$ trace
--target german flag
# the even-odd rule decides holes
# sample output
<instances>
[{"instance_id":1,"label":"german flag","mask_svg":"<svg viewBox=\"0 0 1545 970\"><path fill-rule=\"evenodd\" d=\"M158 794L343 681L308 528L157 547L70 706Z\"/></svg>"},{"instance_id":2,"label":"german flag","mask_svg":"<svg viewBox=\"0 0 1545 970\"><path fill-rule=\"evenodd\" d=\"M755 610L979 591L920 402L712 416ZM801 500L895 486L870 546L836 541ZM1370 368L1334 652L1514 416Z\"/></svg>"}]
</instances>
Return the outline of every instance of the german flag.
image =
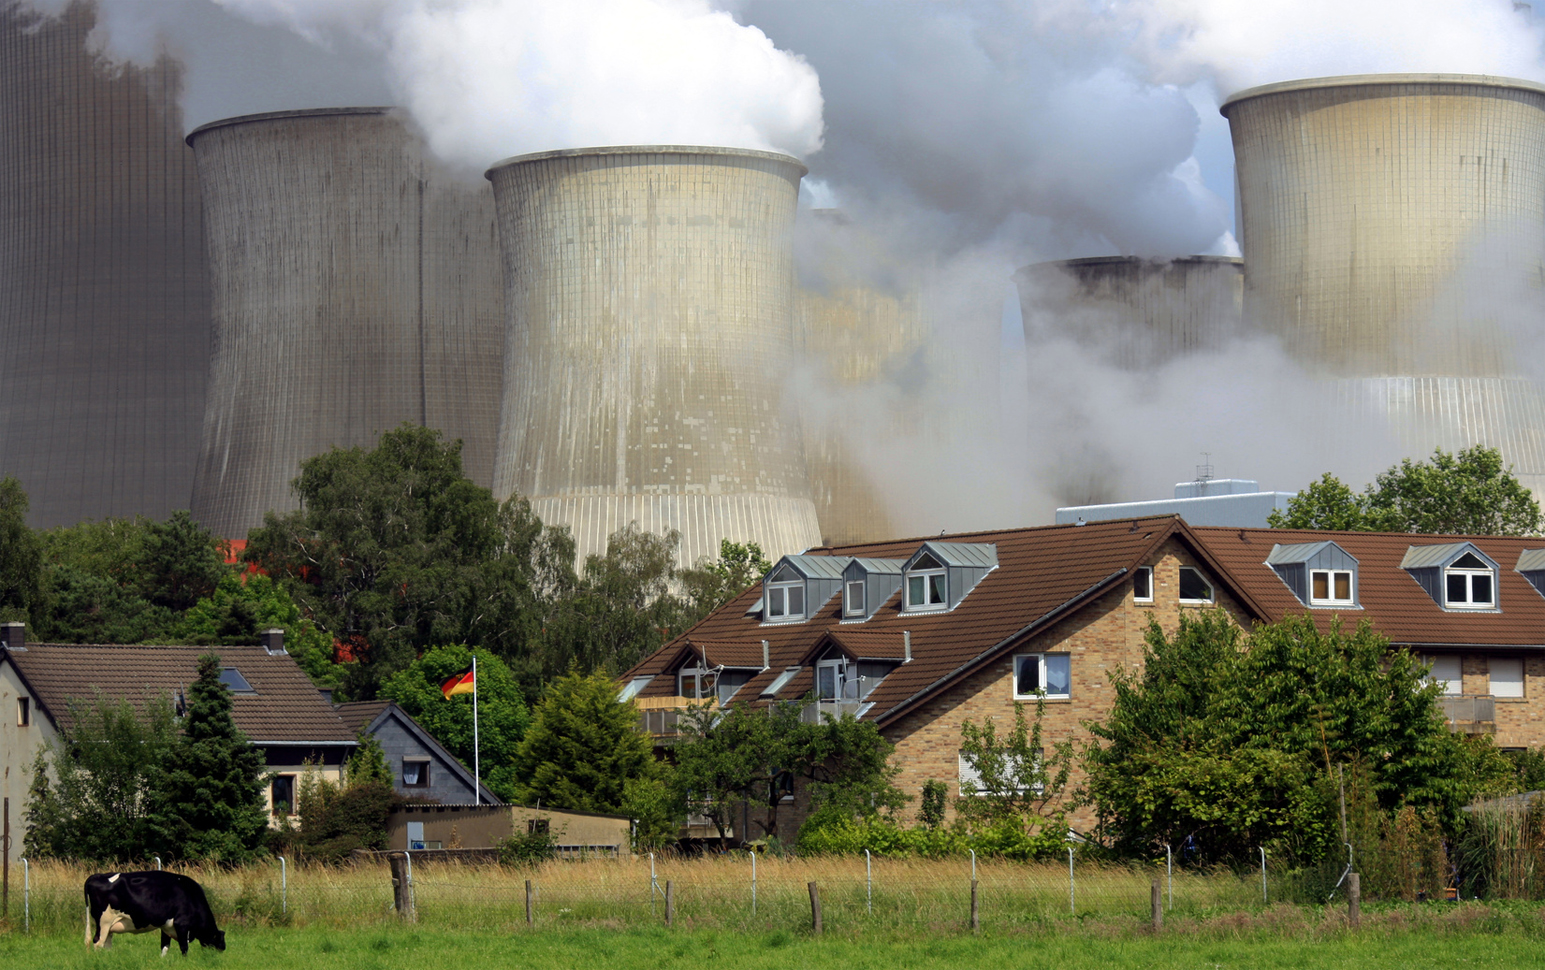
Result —
<instances>
[{"instance_id":1,"label":"german flag","mask_svg":"<svg viewBox=\"0 0 1545 970\"><path fill-rule=\"evenodd\" d=\"M474 667L470 664L466 669L451 676L442 683L442 693L446 699L458 694L470 694L475 692L475 680Z\"/></svg>"}]
</instances>

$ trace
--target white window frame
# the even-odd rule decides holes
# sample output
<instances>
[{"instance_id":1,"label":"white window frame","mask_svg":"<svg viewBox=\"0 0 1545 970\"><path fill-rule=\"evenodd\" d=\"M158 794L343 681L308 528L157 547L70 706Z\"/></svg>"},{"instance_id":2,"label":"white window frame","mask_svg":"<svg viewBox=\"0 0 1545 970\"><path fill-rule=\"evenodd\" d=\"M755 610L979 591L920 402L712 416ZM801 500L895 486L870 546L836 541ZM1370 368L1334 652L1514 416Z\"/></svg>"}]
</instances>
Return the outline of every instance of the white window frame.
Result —
<instances>
[{"instance_id":1,"label":"white window frame","mask_svg":"<svg viewBox=\"0 0 1545 970\"><path fill-rule=\"evenodd\" d=\"M270 780L269 786L269 813L271 817L276 816L278 805L282 803L274 797L274 783L282 779L288 779L291 796L290 800L284 803L288 806L287 816L294 816L298 815L299 780L298 775L289 772L275 773Z\"/></svg>"},{"instance_id":2,"label":"white window frame","mask_svg":"<svg viewBox=\"0 0 1545 970\"><path fill-rule=\"evenodd\" d=\"M1429 682L1439 683L1443 689L1440 696L1453 697L1463 696L1463 665L1462 656L1455 654L1444 654L1440 655L1427 655L1422 658L1429 668L1423 679ZM1440 663L1446 668L1451 667L1454 676L1439 676L1438 667Z\"/></svg>"},{"instance_id":3,"label":"white window frame","mask_svg":"<svg viewBox=\"0 0 1545 970\"><path fill-rule=\"evenodd\" d=\"M1214 604L1216 600L1216 587L1199 568L1181 565L1177 577L1177 594L1179 593L1180 581L1179 577L1187 571L1194 572L1201 581L1207 586L1209 594L1207 598L1201 599L1191 599L1180 597L1177 601L1182 604Z\"/></svg>"},{"instance_id":4,"label":"white window frame","mask_svg":"<svg viewBox=\"0 0 1545 970\"><path fill-rule=\"evenodd\" d=\"M700 667L684 667L677 670L676 678L677 696L699 701L717 697L717 678L713 676L714 684L705 687L705 682L716 673L716 669ZM694 693L688 694L683 690L685 678L691 678L694 684Z\"/></svg>"},{"instance_id":5,"label":"white window frame","mask_svg":"<svg viewBox=\"0 0 1545 970\"><path fill-rule=\"evenodd\" d=\"M768 622L793 622L805 619L806 584L803 580L765 583L766 610L765 617ZM800 607L797 613L789 608L789 592L795 589L799 590Z\"/></svg>"},{"instance_id":6,"label":"white window frame","mask_svg":"<svg viewBox=\"0 0 1545 970\"><path fill-rule=\"evenodd\" d=\"M1497 601L1497 580L1496 571L1488 567L1479 568L1455 567L1451 565L1443 569L1443 604L1445 609L1454 610L1495 610ZM1477 602L1474 598L1474 579L1477 575L1487 577L1491 592L1490 598L1484 602ZM1464 577L1467 599L1463 601L1451 600L1449 594L1449 581L1451 577ZM1465 554L1474 557L1474 552Z\"/></svg>"},{"instance_id":7,"label":"white window frame","mask_svg":"<svg viewBox=\"0 0 1545 970\"><path fill-rule=\"evenodd\" d=\"M1356 604L1356 581L1355 570L1341 569L1310 569L1309 574L1309 601L1311 606L1351 606ZM1346 575L1349 594L1346 598L1338 598L1335 594L1335 580L1338 575ZM1317 597L1314 593L1314 580L1317 575L1325 575L1328 593L1327 597Z\"/></svg>"},{"instance_id":8,"label":"white window frame","mask_svg":"<svg viewBox=\"0 0 1545 970\"><path fill-rule=\"evenodd\" d=\"M867 583L863 579L844 583L844 613L848 616L863 616L866 611ZM854 592L856 588L858 604L854 606Z\"/></svg>"},{"instance_id":9,"label":"white window frame","mask_svg":"<svg viewBox=\"0 0 1545 970\"><path fill-rule=\"evenodd\" d=\"M1007 794L1008 793L987 792L982 789L980 775L965 756L963 751L958 751L958 792L961 797L977 797L985 795ZM1044 784L1037 783L1028 790L1036 796L1044 794ZM1038 750L1035 757L1038 764L1044 763L1044 750ZM1016 789L1013 794L1025 794L1025 789Z\"/></svg>"},{"instance_id":10,"label":"white window frame","mask_svg":"<svg viewBox=\"0 0 1545 970\"><path fill-rule=\"evenodd\" d=\"M815 690L817 702L837 702L845 700L845 688L847 684L847 670L848 664L846 658L839 657L818 661L815 672ZM823 669L831 669L835 695L831 697L821 696L821 678Z\"/></svg>"},{"instance_id":11,"label":"white window frame","mask_svg":"<svg viewBox=\"0 0 1545 970\"><path fill-rule=\"evenodd\" d=\"M1051 700L1070 699L1072 682L1071 671L1071 654L1064 652L1041 652L1015 654L1011 671L1013 700L1031 700L1038 699L1043 695L1039 692L1024 694L1019 691L1019 674L1022 661L1034 660L1038 664L1037 681L1043 685L1047 683L1046 657L1066 658L1068 669L1068 690L1063 693L1044 693L1045 698Z\"/></svg>"},{"instance_id":12,"label":"white window frame","mask_svg":"<svg viewBox=\"0 0 1545 970\"><path fill-rule=\"evenodd\" d=\"M1135 603L1145 603L1150 604L1154 602L1153 566L1140 566L1134 572L1133 597ZM1146 578L1147 596L1138 595L1137 576L1142 576Z\"/></svg>"},{"instance_id":13,"label":"white window frame","mask_svg":"<svg viewBox=\"0 0 1545 970\"><path fill-rule=\"evenodd\" d=\"M919 612L940 611L948 609L948 568L941 566L936 568L918 569L908 569L903 577L903 585L905 601L905 611L910 612ZM912 597L912 578L922 579L925 599L934 585L928 581L936 577L940 579L938 592L942 598L937 602L927 601L920 603L914 603Z\"/></svg>"},{"instance_id":14,"label":"white window frame","mask_svg":"<svg viewBox=\"0 0 1545 970\"><path fill-rule=\"evenodd\" d=\"M27 695L18 695L17 699L18 727L28 727L31 723L31 698Z\"/></svg>"},{"instance_id":15,"label":"white window frame","mask_svg":"<svg viewBox=\"0 0 1545 970\"><path fill-rule=\"evenodd\" d=\"M1488 691L1492 697L1514 700L1523 699L1526 695L1526 666L1522 657L1488 657ZM1516 692L1510 691L1506 693L1502 693L1497 690L1498 684L1495 678L1498 663L1516 666L1518 677L1516 684Z\"/></svg>"}]
</instances>

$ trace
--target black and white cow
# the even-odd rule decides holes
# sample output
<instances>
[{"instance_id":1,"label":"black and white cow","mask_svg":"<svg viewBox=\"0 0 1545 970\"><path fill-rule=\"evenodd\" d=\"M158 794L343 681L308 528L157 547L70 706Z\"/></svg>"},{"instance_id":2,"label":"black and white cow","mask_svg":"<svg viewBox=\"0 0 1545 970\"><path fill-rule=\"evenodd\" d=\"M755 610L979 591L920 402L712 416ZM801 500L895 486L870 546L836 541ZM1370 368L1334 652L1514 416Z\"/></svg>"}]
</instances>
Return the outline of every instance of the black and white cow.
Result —
<instances>
[{"instance_id":1,"label":"black and white cow","mask_svg":"<svg viewBox=\"0 0 1545 970\"><path fill-rule=\"evenodd\" d=\"M139 933L160 930L163 957L167 952L174 936L183 954L187 955L189 939L196 939L204 946L225 950L225 933L218 928L202 887L189 876L160 870L91 875L85 882L84 891L87 910L86 943L102 949L109 946L112 933Z\"/></svg>"}]
</instances>

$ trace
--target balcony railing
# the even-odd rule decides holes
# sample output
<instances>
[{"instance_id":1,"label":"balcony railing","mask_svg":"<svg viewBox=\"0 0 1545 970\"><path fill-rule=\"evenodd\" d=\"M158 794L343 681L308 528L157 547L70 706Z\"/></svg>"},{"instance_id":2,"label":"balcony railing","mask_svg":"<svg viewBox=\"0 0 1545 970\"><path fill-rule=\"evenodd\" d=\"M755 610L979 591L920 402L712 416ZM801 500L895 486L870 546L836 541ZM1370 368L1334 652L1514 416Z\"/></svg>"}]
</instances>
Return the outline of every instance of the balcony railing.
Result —
<instances>
[{"instance_id":1,"label":"balcony railing","mask_svg":"<svg viewBox=\"0 0 1545 970\"><path fill-rule=\"evenodd\" d=\"M656 738L673 737L680 734L683 718L690 718L695 711L714 710L718 708L717 698L694 699L682 696L664 697L635 698L634 702L640 713L639 730Z\"/></svg>"},{"instance_id":2,"label":"balcony railing","mask_svg":"<svg viewBox=\"0 0 1545 970\"><path fill-rule=\"evenodd\" d=\"M838 700L825 699L808 703L801 711L801 723L816 724L822 723L824 714L839 718L844 714L850 714L857 717L864 704L861 700L850 699Z\"/></svg>"},{"instance_id":3,"label":"balcony railing","mask_svg":"<svg viewBox=\"0 0 1545 970\"><path fill-rule=\"evenodd\" d=\"M1445 718L1451 725L1470 724L1495 722L1495 698L1489 695L1451 695L1439 697L1439 704Z\"/></svg>"}]
</instances>

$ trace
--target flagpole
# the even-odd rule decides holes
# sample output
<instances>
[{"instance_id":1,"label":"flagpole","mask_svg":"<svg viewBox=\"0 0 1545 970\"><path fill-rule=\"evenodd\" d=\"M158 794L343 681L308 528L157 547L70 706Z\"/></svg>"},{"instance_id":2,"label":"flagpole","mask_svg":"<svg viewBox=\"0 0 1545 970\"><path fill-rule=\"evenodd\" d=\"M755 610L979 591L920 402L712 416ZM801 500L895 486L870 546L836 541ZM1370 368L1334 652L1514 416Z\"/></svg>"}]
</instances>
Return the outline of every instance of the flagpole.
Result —
<instances>
[{"instance_id":1,"label":"flagpole","mask_svg":"<svg viewBox=\"0 0 1545 970\"><path fill-rule=\"evenodd\" d=\"M478 686L476 670L477 670L475 652L472 659L472 667L474 690L474 781L475 806L480 806L480 763L478 729Z\"/></svg>"}]
</instances>

